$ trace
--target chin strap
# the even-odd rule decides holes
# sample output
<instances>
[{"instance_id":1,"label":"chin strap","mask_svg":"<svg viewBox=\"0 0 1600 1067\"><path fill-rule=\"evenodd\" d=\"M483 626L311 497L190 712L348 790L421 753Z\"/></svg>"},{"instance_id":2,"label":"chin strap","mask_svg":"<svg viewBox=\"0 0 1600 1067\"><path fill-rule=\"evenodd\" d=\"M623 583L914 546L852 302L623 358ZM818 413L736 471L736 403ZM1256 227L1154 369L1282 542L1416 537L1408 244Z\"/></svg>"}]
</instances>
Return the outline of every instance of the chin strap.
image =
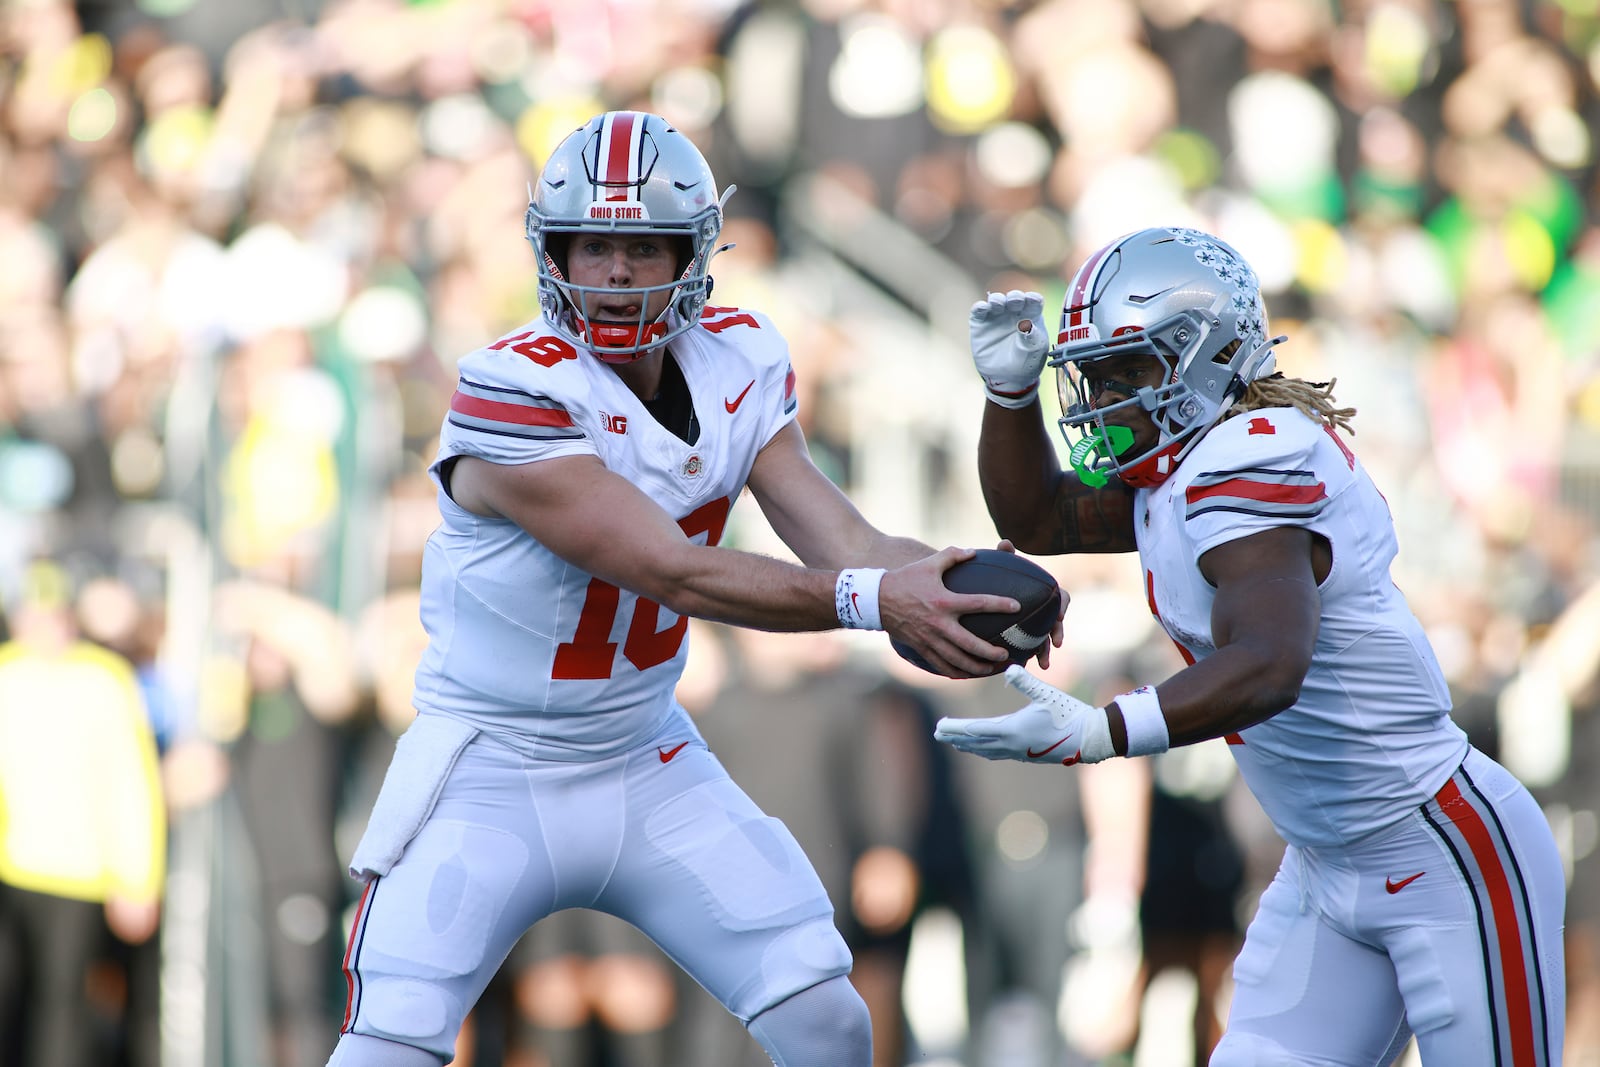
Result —
<instances>
[{"instance_id":1,"label":"chin strap","mask_svg":"<svg viewBox=\"0 0 1600 1067\"><path fill-rule=\"evenodd\" d=\"M1120 476L1124 484L1133 488L1152 488L1164 482L1176 468L1178 454L1182 452L1188 440L1173 442L1138 463L1123 469Z\"/></svg>"}]
</instances>

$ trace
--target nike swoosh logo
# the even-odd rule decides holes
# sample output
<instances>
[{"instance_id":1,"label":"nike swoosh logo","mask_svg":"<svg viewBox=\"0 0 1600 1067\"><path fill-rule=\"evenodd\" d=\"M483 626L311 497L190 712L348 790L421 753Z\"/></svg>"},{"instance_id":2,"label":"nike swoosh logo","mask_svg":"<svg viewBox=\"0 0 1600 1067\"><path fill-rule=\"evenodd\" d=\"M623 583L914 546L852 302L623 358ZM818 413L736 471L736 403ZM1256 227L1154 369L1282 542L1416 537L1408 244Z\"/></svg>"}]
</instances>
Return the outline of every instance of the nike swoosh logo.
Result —
<instances>
[{"instance_id":1,"label":"nike swoosh logo","mask_svg":"<svg viewBox=\"0 0 1600 1067\"><path fill-rule=\"evenodd\" d=\"M724 400L726 411L730 414L735 413L742 403L754 384L753 378L750 383L741 391L735 399L731 400L726 399Z\"/></svg>"},{"instance_id":2,"label":"nike swoosh logo","mask_svg":"<svg viewBox=\"0 0 1600 1067\"><path fill-rule=\"evenodd\" d=\"M1072 735L1070 734L1065 736L1053 744L1037 751L1031 748L1027 749L1027 754L1028 758L1039 758L1049 753L1070 739Z\"/></svg>"},{"instance_id":3,"label":"nike swoosh logo","mask_svg":"<svg viewBox=\"0 0 1600 1067\"><path fill-rule=\"evenodd\" d=\"M1411 883L1423 876L1427 872L1420 872L1403 879L1397 882L1386 878L1385 885L1386 892L1394 895Z\"/></svg>"},{"instance_id":4,"label":"nike swoosh logo","mask_svg":"<svg viewBox=\"0 0 1600 1067\"><path fill-rule=\"evenodd\" d=\"M1170 286L1146 295L1138 295L1130 294L1127 298L1129 302L1141 305L1157 298L1177 288L1176 286Z\"/></svg>"},{"instance_id":5,"label":"nike swoosh logo","mask_svg":"<svg viewBox=\"0 0 1600 1067\"><path fill-rule=\"evenodd\" d=\"M662 748L658 750L658 755L661 763L665 764L671 761L689 742L682 742L670 749Z\"/></svg>"},{"instance_id":6,"label":"nike swoosh logo","mask_svg":"<svg viewBox=\"0 0 1600 1067\"><path fill-rule=\"evenodd\" d=\"M859 594L855 592L851 592L851 607L853 612L858 616L861 614L858 603Z\"/></svg>"}]
</instances>

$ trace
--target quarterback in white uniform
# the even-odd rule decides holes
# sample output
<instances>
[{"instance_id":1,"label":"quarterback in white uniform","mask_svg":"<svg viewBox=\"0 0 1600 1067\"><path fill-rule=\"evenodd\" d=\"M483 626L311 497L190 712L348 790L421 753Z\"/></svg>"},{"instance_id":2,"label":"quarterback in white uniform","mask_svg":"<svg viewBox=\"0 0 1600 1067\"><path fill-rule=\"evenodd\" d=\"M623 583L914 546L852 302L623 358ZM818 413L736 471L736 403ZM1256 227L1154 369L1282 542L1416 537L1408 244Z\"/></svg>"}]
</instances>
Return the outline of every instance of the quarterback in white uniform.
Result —
<instances>
[{"instance_id":1,"label":"quarterback in white uniform","mask_svg":"<svg viewBox=\"0 0 1600 1067\"><path fill-rule=\"evenodd\" d=\"M421 615L430 639L414 683L417 718L401 739L351 868L366 884L344 958L349 995L334 1066L435 1067L450 1060L460 1024L522 933L561 908L601 909L637 925L743 1022L778 1067L869 1067L871 1020L847 978L851 962L820 881L784 824L765 815L727 775L675 698L689 614L770 630L884 628L952 678L995 674L1007 655L960 627L964 613L1017 610L1012 598L956 595L943 586L942 571L973 553L887 535L872 527L812 463L796 419L796 394L785 342L760 313L707 305L723 205L704 159L686 137L654 114L610 111L568 136L542 170L527 216L540 276L541 317L464 358L434 466L443 521L425 547ZM801 565L716 547L733 503L747 486Z\"/></svg>"},{"instance_id":2,"label":"quarterback in white uniform","mask_svg":"<svg viewBox=\"0 0 1600 1067\"><path fill-rule=\"evenodd\" d=\"M1243 777L1288 847L1237 956L1227 1031L1211 1054L1211 1067L1386 1067L1414 1033L1425 1066L1560 1067L1564 1019L1564 877L1554 837L1534 798L1450 719L1450 694L1424 632L1389 576L1398 545L1387 504L1341 436L1354 412L1336 407L1328 386L1278 375L1255 273L1225 242L1194 229L1156 228L1128 234L1091 255L1068 286L1057 345L1048 353L1037 293L992 294L972 309L973 354L988 394L980 446L981 481L998 530L1027 552L1138 552L1150 608L1190 666L1156 686L1142 686L1097 709L1014 667L1006 678L1033 702L1007 717L940 721L939 739L987 758L1071 764L1162 752L1171 746L1226 736ZM1058 469L1037 401L1038 376L1047 361L1058 369L1072 472Z\"/></svg>"}]
</instances>

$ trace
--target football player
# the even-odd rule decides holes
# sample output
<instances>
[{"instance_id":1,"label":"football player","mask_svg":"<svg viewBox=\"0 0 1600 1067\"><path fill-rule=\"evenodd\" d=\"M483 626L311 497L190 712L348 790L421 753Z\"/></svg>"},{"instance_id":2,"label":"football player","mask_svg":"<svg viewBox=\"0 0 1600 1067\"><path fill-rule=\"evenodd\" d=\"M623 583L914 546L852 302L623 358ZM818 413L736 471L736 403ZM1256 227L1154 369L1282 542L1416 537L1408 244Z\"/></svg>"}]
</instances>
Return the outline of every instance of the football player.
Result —
<instances>
[{"instance_id":1,"label":"football player","mask_svg":"<svg viewBox=\"0 0 1600 1067\"><path fill-rule=\"evenodd\" d=\"M1227 1031L1212 1054L1211 1066L1388 1065L1414 1032L1424 1064L1556 1067L1562 1062L1564 876L1555 840L1535 799L1452 722L1448 688L1423 630L1389 576L1398 541L1386 503L1345 440L1354 410L1337 407L1328 384L1278 374L1256 274L1227 243L1195 229L1151 228L1116 239L1087 258L1068 286L1055 347L1047 344L1038 293L992 293L969 317L975 362L988 390L978 452L982 487L998 531L1027 553L1138 552L1150 608L1189 666L1095 708L1015 667L1006 678L1032 702L1006 717L940 721L937 738L985 758L1074 765L1226 737L1244 779L1288 846L1237 955ZM1045 363L1057 369L1071 470L1060 469L1036 395Z\"/></svg>"},{"instance_id":2,"label":"football player","mask_svg":"<svg viewBox=\"0 0 1600 1067\"><path fill-rule=\"evenodd\" d=\"M332 1063L341 1067L436 1067L451 1060L457 1029L520 935L541 918L563 908L595 908L635 924L738 1017L780 1067L868 1067L871 1047L869 1014L846 977L852 963L819 878L785 826L764 814L728 776L676 699L689 615L769 630L884 629L952 678L996 674L1006 655L959 625L962 613L1017 610L1011 597L950 594L940 576L971 549L942 550L876 530L813 464L796 418L796 388L784 340L760 312L709 304L724 203L707 163L689 138L655 115L620 110L595 117L561 143L538 176L525 221L538 266L539 317L463 358L433 467L442 521L424 550L421 615L430 639L415 679L416 720L402 736L351 869L366 882L344 960L350 996ZM732 504L747 486L800 565L717 546Z\"/></svg>"}]
</instances>

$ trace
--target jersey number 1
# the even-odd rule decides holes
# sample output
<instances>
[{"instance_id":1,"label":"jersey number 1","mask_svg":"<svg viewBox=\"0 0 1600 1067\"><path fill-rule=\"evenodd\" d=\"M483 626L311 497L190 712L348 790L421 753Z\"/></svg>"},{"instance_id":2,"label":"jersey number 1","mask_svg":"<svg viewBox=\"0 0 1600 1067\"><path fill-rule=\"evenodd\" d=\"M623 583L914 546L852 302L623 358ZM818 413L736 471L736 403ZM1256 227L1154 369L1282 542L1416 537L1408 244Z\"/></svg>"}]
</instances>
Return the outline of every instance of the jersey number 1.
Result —
<instances>
[{"instance_id":1,"label":"jersey number 1","mask_svg":"<svg viewBox=\"0 0 1600 1067\"><path fill-rule=\"evenodd\" d=\"M557 646L552 671L553 679L596 680L611 677L618 644L610 639L620 600L619 587L597 578L591 578L573 639ZM679 616L673 625L663 630L657 630L660 605L644 597L638 597L622 650L625 658L640 672L668 661L676 655L687 631L687 616ZM705 533L707 546L719 543L732 502L725 497L707 503L679 521L680 528L690 539Z\"/></svg>"}]
</instances>

